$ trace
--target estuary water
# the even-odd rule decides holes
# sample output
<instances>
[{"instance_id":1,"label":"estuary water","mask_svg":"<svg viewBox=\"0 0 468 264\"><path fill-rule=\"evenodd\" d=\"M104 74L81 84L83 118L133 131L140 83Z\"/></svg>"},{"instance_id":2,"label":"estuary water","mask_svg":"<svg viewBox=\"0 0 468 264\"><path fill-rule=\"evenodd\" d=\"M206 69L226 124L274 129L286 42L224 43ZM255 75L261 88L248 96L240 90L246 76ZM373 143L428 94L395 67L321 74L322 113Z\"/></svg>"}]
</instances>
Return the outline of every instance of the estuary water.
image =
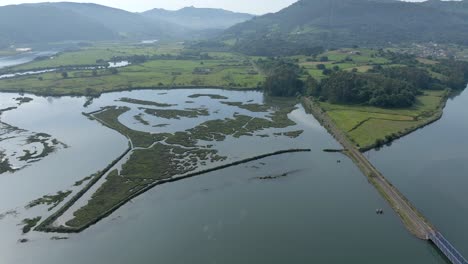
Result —
<instances>
[{"instance_id":1,"label":"estuary water","mask_svg":"<svg viewBox=\"0 0 468 264\"><path fill-rule=\"evenodd\" d=\"M58 52L55 51L43 51L39 52L31 52L21 53L16 55L3 57L0 57L0 69L7 67L9 67L27 63L32 61L38 57L47 56L51 56Z\"/></svg>"},{"instance_id":2,"label":"estuary water","mask_svg":"<svg viewBox=\"0 0 468 264\"><path fill-rule=\"evenodd\" d=\"M229 138L220 144L223 150L232 152L238 158L250 157L254 154L289 148L312 148L311 153L298 153L272 157L181 181L159 186L133 200L97 224L79 234L65 235L32 232L22 236L19 223L25 218L48 214L44 208L23 209L28 202L45 194L53 194L62 190L76 190L80 187L71 187L75 182L105 167L128 148L126 138L95 121L90 120L81 113L90 112L109 105L130 105L115 100L126 98L156 101L160 103L177 103L185 107L206 107L215 118L225 118L243 112L205 97L189 98L194 93L223 95L233 101L262 103L266 100L260 92L201 89L197 90L148 90L105 94L84 107L87 98L75 97L46 98L29 95L33 100L1 115L1 121L30 131L47 133L69 146L54 153L20 171L0 174L0 213L12 212L0 219L0 263L77 263L163 263L167 264L190 263L425 263L446 263L436 249L408 233L398 218L351 161L339 153L325 153L322 149L339 148L338 143L299 105L289 116L304 133L296 138L269 137L265 138L244 136L236 140ZM402 141L418 136L410 136L377 153L371 152L371 158L408 197L459 247L467 246L466 236L458 233L453 221L440 215L451 213L456 220L456 211L467 207L462 202L465 194L457 192L466 186L466 162L451 162L443 168L435 162L418 165L429 153L421 151L420 161L397 163L392 157L404 158L394 151ZM457 123L443 120L461 118L462 104L468 100L468 95L464 94L449 102L446 113L441 121L416 133L440 127L438 140L455 140L455 135L446 138L448 132L457 127L459 136L468 131L468 126ZM169 125L160 127L161 133L187 129L207 120L206 116L199 119L171 120ZM450 168L449 178L442 184L440 178L419 174L412 164L432 171ZM145 131L145 127L132 118L135 113L133 109L118 120L133 129ZM440 143L436 147L443 157L464 158L462 148L453 154ZM7 108L18 94L0 94L0 109ZM385 215L375 215L375 208L384 208ZM395 165L408 167L403 176ZM263 181L260 177L287 175ZM157 124L161 121L142 116L148 121ZM52 240L53 236L66 237L66 240ZM428 137L427 145L433 144L436 139ZM29 239L28 243L19 243L18 239ZM463 227L464 221L454 221ZM425 178L417 180L415 174Z\"/></svg>"},{"instance_id":3,"label":"estuary water","mask_svg":"<svg viewBox=\"0 0 468 264\"><path fill-rule=\"evenodd\" d=\"M399 188L447 238L464 256L468 257L468 143L466 137L468 133L468 88L464 92L450 100L444 110L444 114L441 120L431 125L417 131L393 143L391 147L386 147L378 151L369 151L370 160L383 172L386 177Z\"/></svg>"}]
</instances>

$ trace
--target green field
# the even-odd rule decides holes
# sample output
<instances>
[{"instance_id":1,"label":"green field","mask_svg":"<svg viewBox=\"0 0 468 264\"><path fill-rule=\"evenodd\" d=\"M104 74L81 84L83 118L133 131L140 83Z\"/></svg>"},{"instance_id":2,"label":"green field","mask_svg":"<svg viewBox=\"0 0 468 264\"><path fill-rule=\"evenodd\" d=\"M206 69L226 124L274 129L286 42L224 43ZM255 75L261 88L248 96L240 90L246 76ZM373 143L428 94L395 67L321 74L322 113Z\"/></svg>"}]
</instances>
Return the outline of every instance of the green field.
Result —
<instances>
[{"instance_id":1,"label":"green field","mask_svg":"<svg viewBox=\"0 0 468 264\"><path fill-rule=\"evenodd\" d=\"M81 95L92 95L110 91L141 88L176 87L205 87L246 88L255 88L264 80L264 76L256 71L250 62L243 57L232 53L217 53L213 56L220 59L198 60L154 60L118 69L118 73L114 74L110 70L100 69L95 76L92 70L80 70L68 71L68 77L64 78L61 72L55 72L0 80L0 91L16 91L29 92L37 94L56 95L76 94ZM101 50L91 49L78 52L63 53L55 60L50 60L34 62L20 66L23 69L41 67L52 67L67 64L82 65L95 63L97 58L111 58L116 53L106 52L101 53Z\"/></svg>"},{"instance_id":2,"label":"green field","mask_svg":"<svg viewBox=\"0 0 468 264\"><path fill-rule=\"evenodd\" d=\"M359 147L364 149L374 145L379 140L385 140L390 137L395 138L400 135L405 134L426 123L436 115L442 111L441 107L446 99L447 91L425 91L424 95L418 96L416 105L410 108L396 109L389 109L366 106L352 105L337 105L324 102L319 103L321 107L332 118L339 128L347 134L350 139Z\"/></svg>"},{"instance_id":3,"label":"green field","mask_svg":"<svg viewBox=\"0 0 468 264\"><path fill-rule=\"evenodd\" d=\"M175 43L167 44L160 44L152 46L124 44L120 43L99 43L89 47L78 50L60 53L56 56L52 56L48 59L36 61L10 68L11 72L35 69L53 68L67 66L79 66L98 65L97 61L100 60L109 61L112 57L119 56L146 55L150 56L153 55L160 55L165 54L178 55L183 48L180 44Z\"/></svg>"},{"instance_id":4,"label":"green field","mask_svg":"<svg viewBox=\"0 0 468 264\"><path fill-rule=\"evenodd\" d=\"M322 72L322 70L317 69L317 65L321 64L325 65L326 69L332 70L335 66L342 70L350 71L355 69L359 72L367 72L375 64L385 64L389 63L388 59L381 57L379 57L377 51L370 49L365 49L361 48L359 49L343 49L326 52L317 56L314 58L303 56L295 56L294 58L298 59L300 66L304 67L309 74L316 79L320 80L326 77ZM327 57L329 61L320 61L320 57Z\"/></svg>"}]
</instances>

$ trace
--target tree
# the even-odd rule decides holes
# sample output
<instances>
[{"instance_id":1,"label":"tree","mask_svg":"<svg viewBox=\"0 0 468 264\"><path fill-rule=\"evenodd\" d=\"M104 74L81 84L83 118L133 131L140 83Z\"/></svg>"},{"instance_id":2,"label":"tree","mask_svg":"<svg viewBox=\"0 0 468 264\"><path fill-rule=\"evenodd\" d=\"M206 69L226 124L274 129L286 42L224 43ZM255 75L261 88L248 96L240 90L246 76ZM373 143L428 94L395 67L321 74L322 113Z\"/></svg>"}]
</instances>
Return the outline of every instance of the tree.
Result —
<instances>
[{"instance_id":1,"label":"tree","mask_svg":"<svg viewBox=\"0 0 468 264\"><path fill-rule=\"evenodd\" d=\"M323 64L317 64L316 67L317 69L322 70L326 69L326 66Z\"/></svg>"},{"instance_id":2,"label":"tree","mask_svg":"<svg viewBox=\"0 0 468 264\"><path fill-rule=\"evenodd\" d=\"M304 89L304 83L299 78L299 76L293 68L284 65L274 70L272 74L267 77L264 86L264 91L269 95L273 96L290 97L295 96L298 94L302 94Z\"/></svg>"},{"instance_id":3,"label":"tree","mask_svg":"<svg viewBox=\"0 0 468 264\"><path fill-rule=\"evenodd\" d=\"M330 75L332 72L332 70L328 69L324 69L322 72L323 75Z\"/></svg>"},{"instance_id":4,"label":"tree","mask_svg":"<svg viewBox=\"0 0 468 264\"><path fill-rule=\"evenodd\" d=\"M65 71L61 73L61 75L64 79L68 78L69 74L68 76L68 72Z\"/></svg>"},{"instance_id":5,"label":"tree","mask_svg":"<svg viewBox=\"0 0 468 264\"><path fill-rule=\"evenodd\" d=\"M330 59L326 56L322 56L321 58L320 56L320 62L328 62L329 60Z\"/></svg>"},{"instance_id":6,"label":"tree","mask_svg":"<svg viewBox=\"0 0 468 264\"><path fill-rule=\"evenodd\" d=\"M306 88L305 94L315 97L319 97L321 93L321 89L320 85L317 80L315 80L312 76L308 76L308 77L305 83L305 90Z\"/></svg>"},{"instance_id":7,"label":"tree","mask_svg":"<svg viewBox=\"0 0 468 264\"><path fill-rule=\"evenodd\" d=\"M98 74L97 70L95 68L92 72L92 76L96 77Z\"/></svg>"}]
</instances>

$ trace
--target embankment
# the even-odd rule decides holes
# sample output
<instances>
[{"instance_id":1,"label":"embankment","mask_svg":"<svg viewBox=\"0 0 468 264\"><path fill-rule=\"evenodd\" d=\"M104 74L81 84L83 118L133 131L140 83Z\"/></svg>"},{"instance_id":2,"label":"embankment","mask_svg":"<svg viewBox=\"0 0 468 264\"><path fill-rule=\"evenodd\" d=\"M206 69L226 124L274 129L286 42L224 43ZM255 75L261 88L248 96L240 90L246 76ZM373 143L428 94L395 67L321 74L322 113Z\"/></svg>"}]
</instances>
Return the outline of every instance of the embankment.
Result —
<instances>
[{"instance_id":1,"label":"embankment","mask_svg":"<svg viewBox=\"0 0 468 264\"><path fill-rule=\"evenodd\" d=\"M178 181L202 175L208 173L239 165L273 156L281 155L289 153L310 152L312 149L288 149L265 154L226 164L212 168L203 170L178 177L175 177L157 181L138 191L132 194L108 210L99 215L92 221L79 227L53 226L53 223L62 215L98 181L106 172L101 173L99 177L95 177L92 181L88 183L86 187L78 193L71 199L60 209L40 224L35 230L44 232L67 233L78 233L97 223L104 218L108 216L134 198L150 190L159 185ZM129 152L126 152L115 162L107 167L107 172L117 162Z\"/></svg>"}]
</instances>

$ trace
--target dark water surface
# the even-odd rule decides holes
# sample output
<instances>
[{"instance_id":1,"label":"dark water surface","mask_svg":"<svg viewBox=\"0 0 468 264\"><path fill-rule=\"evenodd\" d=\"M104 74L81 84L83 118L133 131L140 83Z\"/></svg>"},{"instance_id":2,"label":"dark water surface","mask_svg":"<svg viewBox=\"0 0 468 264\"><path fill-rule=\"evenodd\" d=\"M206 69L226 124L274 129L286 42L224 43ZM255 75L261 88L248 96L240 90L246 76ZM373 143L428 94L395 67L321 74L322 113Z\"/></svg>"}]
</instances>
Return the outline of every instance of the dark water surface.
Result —
<instances>
[{"instance_id":1,"label":"dark water surface","mask_svg":"<svg viewBox=\"0 0 468 264\"><path fill-rule=\"evenodd\" d=\"M445 109L442 119L435 123L403 138L393 143L391 147L387 147L379 151L372 151L368 154L371 160L384 174L389 180L397 186L450 241L464 256L468 257L468 139L468 89L461 94L449 101Z\"/></svg>"},{"instance_id":2,"label":"dark water surface","mask_svg":"<svg viewBox=\"0 0 468 264\"><path fill-rule=\"evenodd\" d=\"M350 160L338 153L324 153L323 148L339 148L337 143L318 123L300 107L289 115L305 132L299 138L284 140L268 138L263 141L247 137L222 143L222 148L247 156L258 151L299 147L312 149L311 153L299 153L273 157L178 182L160 186L137 198L94 226L79 234L70 235L68 240L53 241L49 238L58 235L32 232L25 237L31 241L24 244L16 243L22 237L19 224L23 218L33 216L40 212L21 210L25 203L44 194L66 189L76 181L105 166L124 151L127 143L124 137L81 115L81 111L91 111L102 105L115 104L114 100L123 97L147 99L157 98L161 91L134 91L102 95L88 110L83 108L84 98L65 97L52 99L31 96L35 101L3 114L2 121L30 130L48 133L71 146L19 172L0 175L0 213L16 207L21 215L5 217L0 223L0 263L71 263L163 263L167 264L192 263L425 263L447 263L432 246L411 236L394 213ZM453 153L453 148L428 137L424 146L437 143L436 150L416 151L417 144L410 148L405 144L407 159L397 152L402 141L422 142L422 134L440 126L438 140L461 141L468 132L466 113L462 106L468 102L468 93L449 103L446 114L441 121L402 140L378 153L371 152L371 158L389 177L442 231L459 246L467 245L466 236L458 233L455 224L466 227L456 210L467 215L466 198L466 146ZM261 93L203 90L202 93L215 93L239 100L262 101ZM166 91L174 94L182 104L186 101L186 95L199 92L194 90ZM257 177L288 173L288 176L273 180L261 180ZM0 94L0 103L18 96L11 94ZM451 172L439 177L427 175L447 169ZM233 114L227 107L219 112L220 117ZM375 208L383 208L386 213L381 216L375 214ZM201 102L209 107L222 107L218 104ZM437 161L417 165L430 157ZM442 167L438 165L451 157L451 161ZM458 123L446 121L465 118ZM458 133L447 137L454 128ZM130 124L125 115L121 121ZM400 164L394 156L406 162Z\"/></svg>"}]
</instances>

